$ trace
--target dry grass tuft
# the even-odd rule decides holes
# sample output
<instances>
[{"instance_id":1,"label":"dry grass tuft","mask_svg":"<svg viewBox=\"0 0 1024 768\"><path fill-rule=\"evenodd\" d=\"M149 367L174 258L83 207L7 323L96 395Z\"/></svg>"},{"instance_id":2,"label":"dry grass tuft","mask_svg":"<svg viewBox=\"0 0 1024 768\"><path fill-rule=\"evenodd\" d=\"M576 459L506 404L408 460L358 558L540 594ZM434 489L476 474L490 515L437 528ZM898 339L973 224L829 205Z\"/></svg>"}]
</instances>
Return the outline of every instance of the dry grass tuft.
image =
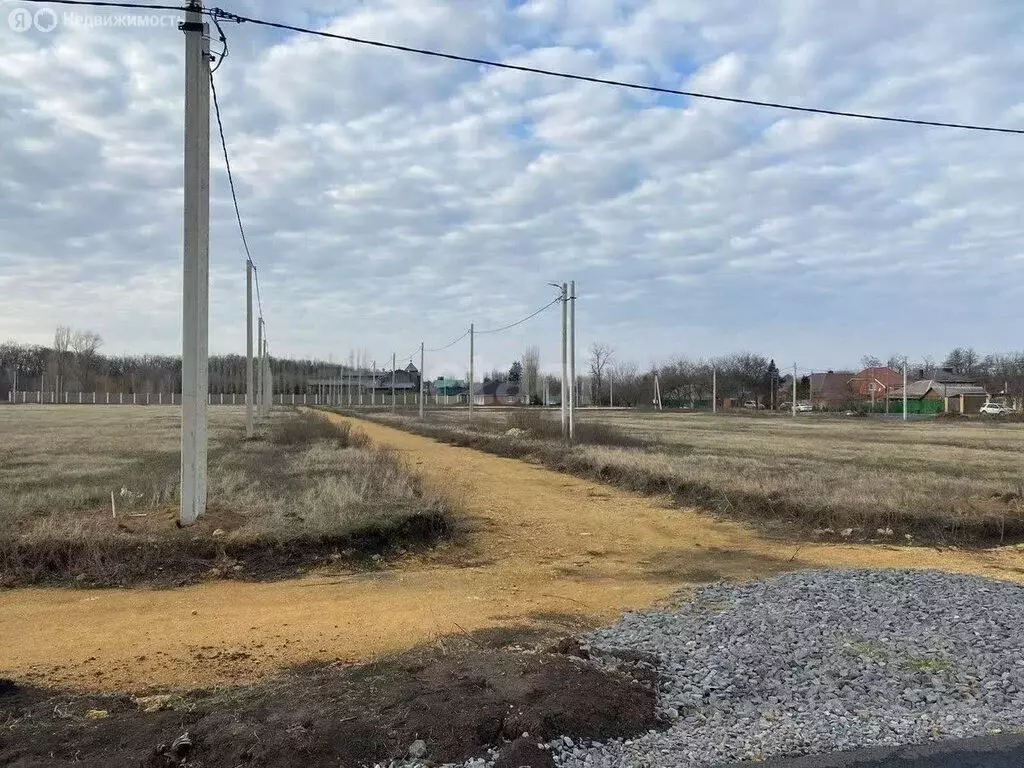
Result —
<instances>
[{"instance_id":1,"label":"dry grass tuft","mask_svg":"<svg viewBox=\"0 0 1024 768\"><path fill-rule=\"evenodd\" d=\"M342 447L365 448L370 444L369 438L363 433L353 429L349 423L333 424L314 413L302 412L295 417L275 420L272 424L269 435L270 442L283 446L306 446L321 441Z\"/></svg>"},{"instance_id":2,"label":"dry grass tuft","mask_svg":"<svg viewBox=\"0 0 1024 768\"><path fill-rule=\"evenodd\" d=\"M647 448L652 443L637 436L631 435L605 423L594 421L581 421L574 425L575 440L577 444L586 445L615 446L633 448ZM547 416L543 411L528 409L516 409L506 413L505 430L515 429L524 431L529 438L545 440L562 440L561 420L557 415ZM484 420L483 424L493 423Z\"/></svg>"}]
</instances>

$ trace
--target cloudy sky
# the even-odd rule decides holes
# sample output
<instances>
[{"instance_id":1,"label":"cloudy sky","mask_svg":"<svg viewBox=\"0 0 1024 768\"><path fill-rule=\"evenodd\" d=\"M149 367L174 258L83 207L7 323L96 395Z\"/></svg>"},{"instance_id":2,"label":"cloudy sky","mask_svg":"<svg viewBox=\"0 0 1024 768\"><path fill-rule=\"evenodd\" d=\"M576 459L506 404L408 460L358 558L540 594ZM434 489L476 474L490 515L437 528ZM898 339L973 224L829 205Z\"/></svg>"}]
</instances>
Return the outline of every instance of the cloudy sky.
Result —
<instances>
[{"instance_id":1,"label":"cloudy sky","mask_svg":"<svg viewBox=\"0 0 1024 768\"><path fill-rule=\"evenodd\" d=\"M1024 217L1021 212L1024 137L856 121L647 94L430 59L233 23L225 27L232 53L215 75L250 248L261 271L262 301L274 353L340 359L359 348L378 360L449 342L469 325L490 329L514 321L550 300L549 281L578 281L578 345L609 342L622 362L755 351L807 368L849 366L864 354L938 356L959 343L993 351L1019 349L1024 282ZM358 36L576 73L741 97L920 118L1024 127L1023 4L1009 0L420 0L220 1L227 10ZM180 350L183 37L170 20L137 27L99 23L106 11L78 10L51 31L14 31L6 22L22 3L0 0L0 338L46 343L58 323L99 331L108 353ZM214 134L211 227L211 352L244 351L244 261L218 145ZM538 344L547 368L557 361L559 320L554 308L511 332L478 337L478 366L506 366L528 344ZM465 371L465 342L431 358L430 373Z\"/></svg>"}]
</instances>

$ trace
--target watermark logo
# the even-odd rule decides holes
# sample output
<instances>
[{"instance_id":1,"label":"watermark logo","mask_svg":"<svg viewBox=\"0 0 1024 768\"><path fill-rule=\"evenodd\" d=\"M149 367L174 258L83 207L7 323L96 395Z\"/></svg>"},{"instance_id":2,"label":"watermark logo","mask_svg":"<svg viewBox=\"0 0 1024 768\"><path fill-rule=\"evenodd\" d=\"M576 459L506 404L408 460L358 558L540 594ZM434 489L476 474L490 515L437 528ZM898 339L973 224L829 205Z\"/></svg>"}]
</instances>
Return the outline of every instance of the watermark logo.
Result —
<instances>
[{"instance_id":1,"label":"watermark logo","mask_svg":"<svg viewBox=\"0 0 1024 768\"><path fill-rule=\"evenodd\" d=\"M90 13L64 12L60 15L51 8L45 7L33 11L26 7L16 6L7 13L8 26L15 32L24 33L34 30L46 33L52 32L59 26L132 28L175 27L180 20L180 15L171 13ZM7 4L7 0L0 0L0 6Z\"/></svg>"},{"instance_id":2,"label":"watermark logo","mask_svg":"<svg viewBox=\"0 0 1024 768\"><path fill-rule=\"evenodd\" d=\"M17 32L26 32L32 29L34 26L33 14L28 9L19 7L11 10L8 15L8 23L11 29Z\"/></svg>"},{"instance_id":3,"label":"watermark logo","mask_svg":"<svg viewBox=\"0 0 1024 768\"><path fill-rule=\"evenodd\" d=\"M33 17L35 28L42 32L51 32L58 26L58 17L56 12L49 8L41 8L35 12Z\"/></svg>"},{"instance_id":4,"label":"watermark logo","mask_svg":"<svg viewBox=\"0 0 1024 768\"><path fill-rule=\"evenodd\" d=\"M59 22L59 18L56 12L49 8L40 8L33 13L30 9L23 7L16 7L8 12L8 25L15 32L24 33L34 29L43 32L51 32L56 28Z\"/></svg>"}]
</instances>

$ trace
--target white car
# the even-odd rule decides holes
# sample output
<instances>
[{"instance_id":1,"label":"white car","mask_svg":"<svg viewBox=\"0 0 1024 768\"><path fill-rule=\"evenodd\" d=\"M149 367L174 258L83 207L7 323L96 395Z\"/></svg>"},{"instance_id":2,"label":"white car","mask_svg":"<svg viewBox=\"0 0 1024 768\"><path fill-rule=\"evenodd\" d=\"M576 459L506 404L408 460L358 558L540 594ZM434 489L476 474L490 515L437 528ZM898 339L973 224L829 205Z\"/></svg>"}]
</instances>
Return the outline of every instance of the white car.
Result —
<instances>
[{"instance_id":1,"label":"white car","mask_svg":"<svg viewBox=\"0 0 1024 768\"><path fill-rule=\"evenodd\" d=\"M799 403L794 407L795 412L813 412L813 405L806 403Z\"/></svg>"},{"instance_id":2,"label":"white car","mask_svg":"<svg viewBox=\"0 0 1024 768\"><path fill-rule=\"evenodd\" d=\"M989 402L982 406L979 413L991 415L998 415L1008 413L1012 413L1012 409L999 403Z\"/></svg>"}]
</instances>

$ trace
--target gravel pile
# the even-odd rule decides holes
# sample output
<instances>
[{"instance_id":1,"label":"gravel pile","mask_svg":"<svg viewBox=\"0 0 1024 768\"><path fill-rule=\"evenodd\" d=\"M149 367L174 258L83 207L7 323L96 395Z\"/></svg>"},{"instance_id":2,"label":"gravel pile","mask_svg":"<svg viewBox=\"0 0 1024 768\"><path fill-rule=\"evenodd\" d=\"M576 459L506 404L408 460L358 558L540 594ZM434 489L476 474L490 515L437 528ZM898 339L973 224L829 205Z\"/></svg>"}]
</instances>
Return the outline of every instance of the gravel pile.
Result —
<instances>
[{"instance_id":1,"label":"gravel pile","mask_svg":"<svg viewBox=\"0 0 1024 768\"><path fill-rule=\"evenodd\" d=\"M568 768L606 766L708 766L726 762L987 734L1024 727L1024 586L941 571L803 571L743 585L713 585L699 590L695 599L672 612L628 613L618 624L586 636L594 651L624 648L655 655L661 676L662 703L671 727L630 740L597 744L562 741L550 745L557 764Z\"/></svg>"}]
</instances>

